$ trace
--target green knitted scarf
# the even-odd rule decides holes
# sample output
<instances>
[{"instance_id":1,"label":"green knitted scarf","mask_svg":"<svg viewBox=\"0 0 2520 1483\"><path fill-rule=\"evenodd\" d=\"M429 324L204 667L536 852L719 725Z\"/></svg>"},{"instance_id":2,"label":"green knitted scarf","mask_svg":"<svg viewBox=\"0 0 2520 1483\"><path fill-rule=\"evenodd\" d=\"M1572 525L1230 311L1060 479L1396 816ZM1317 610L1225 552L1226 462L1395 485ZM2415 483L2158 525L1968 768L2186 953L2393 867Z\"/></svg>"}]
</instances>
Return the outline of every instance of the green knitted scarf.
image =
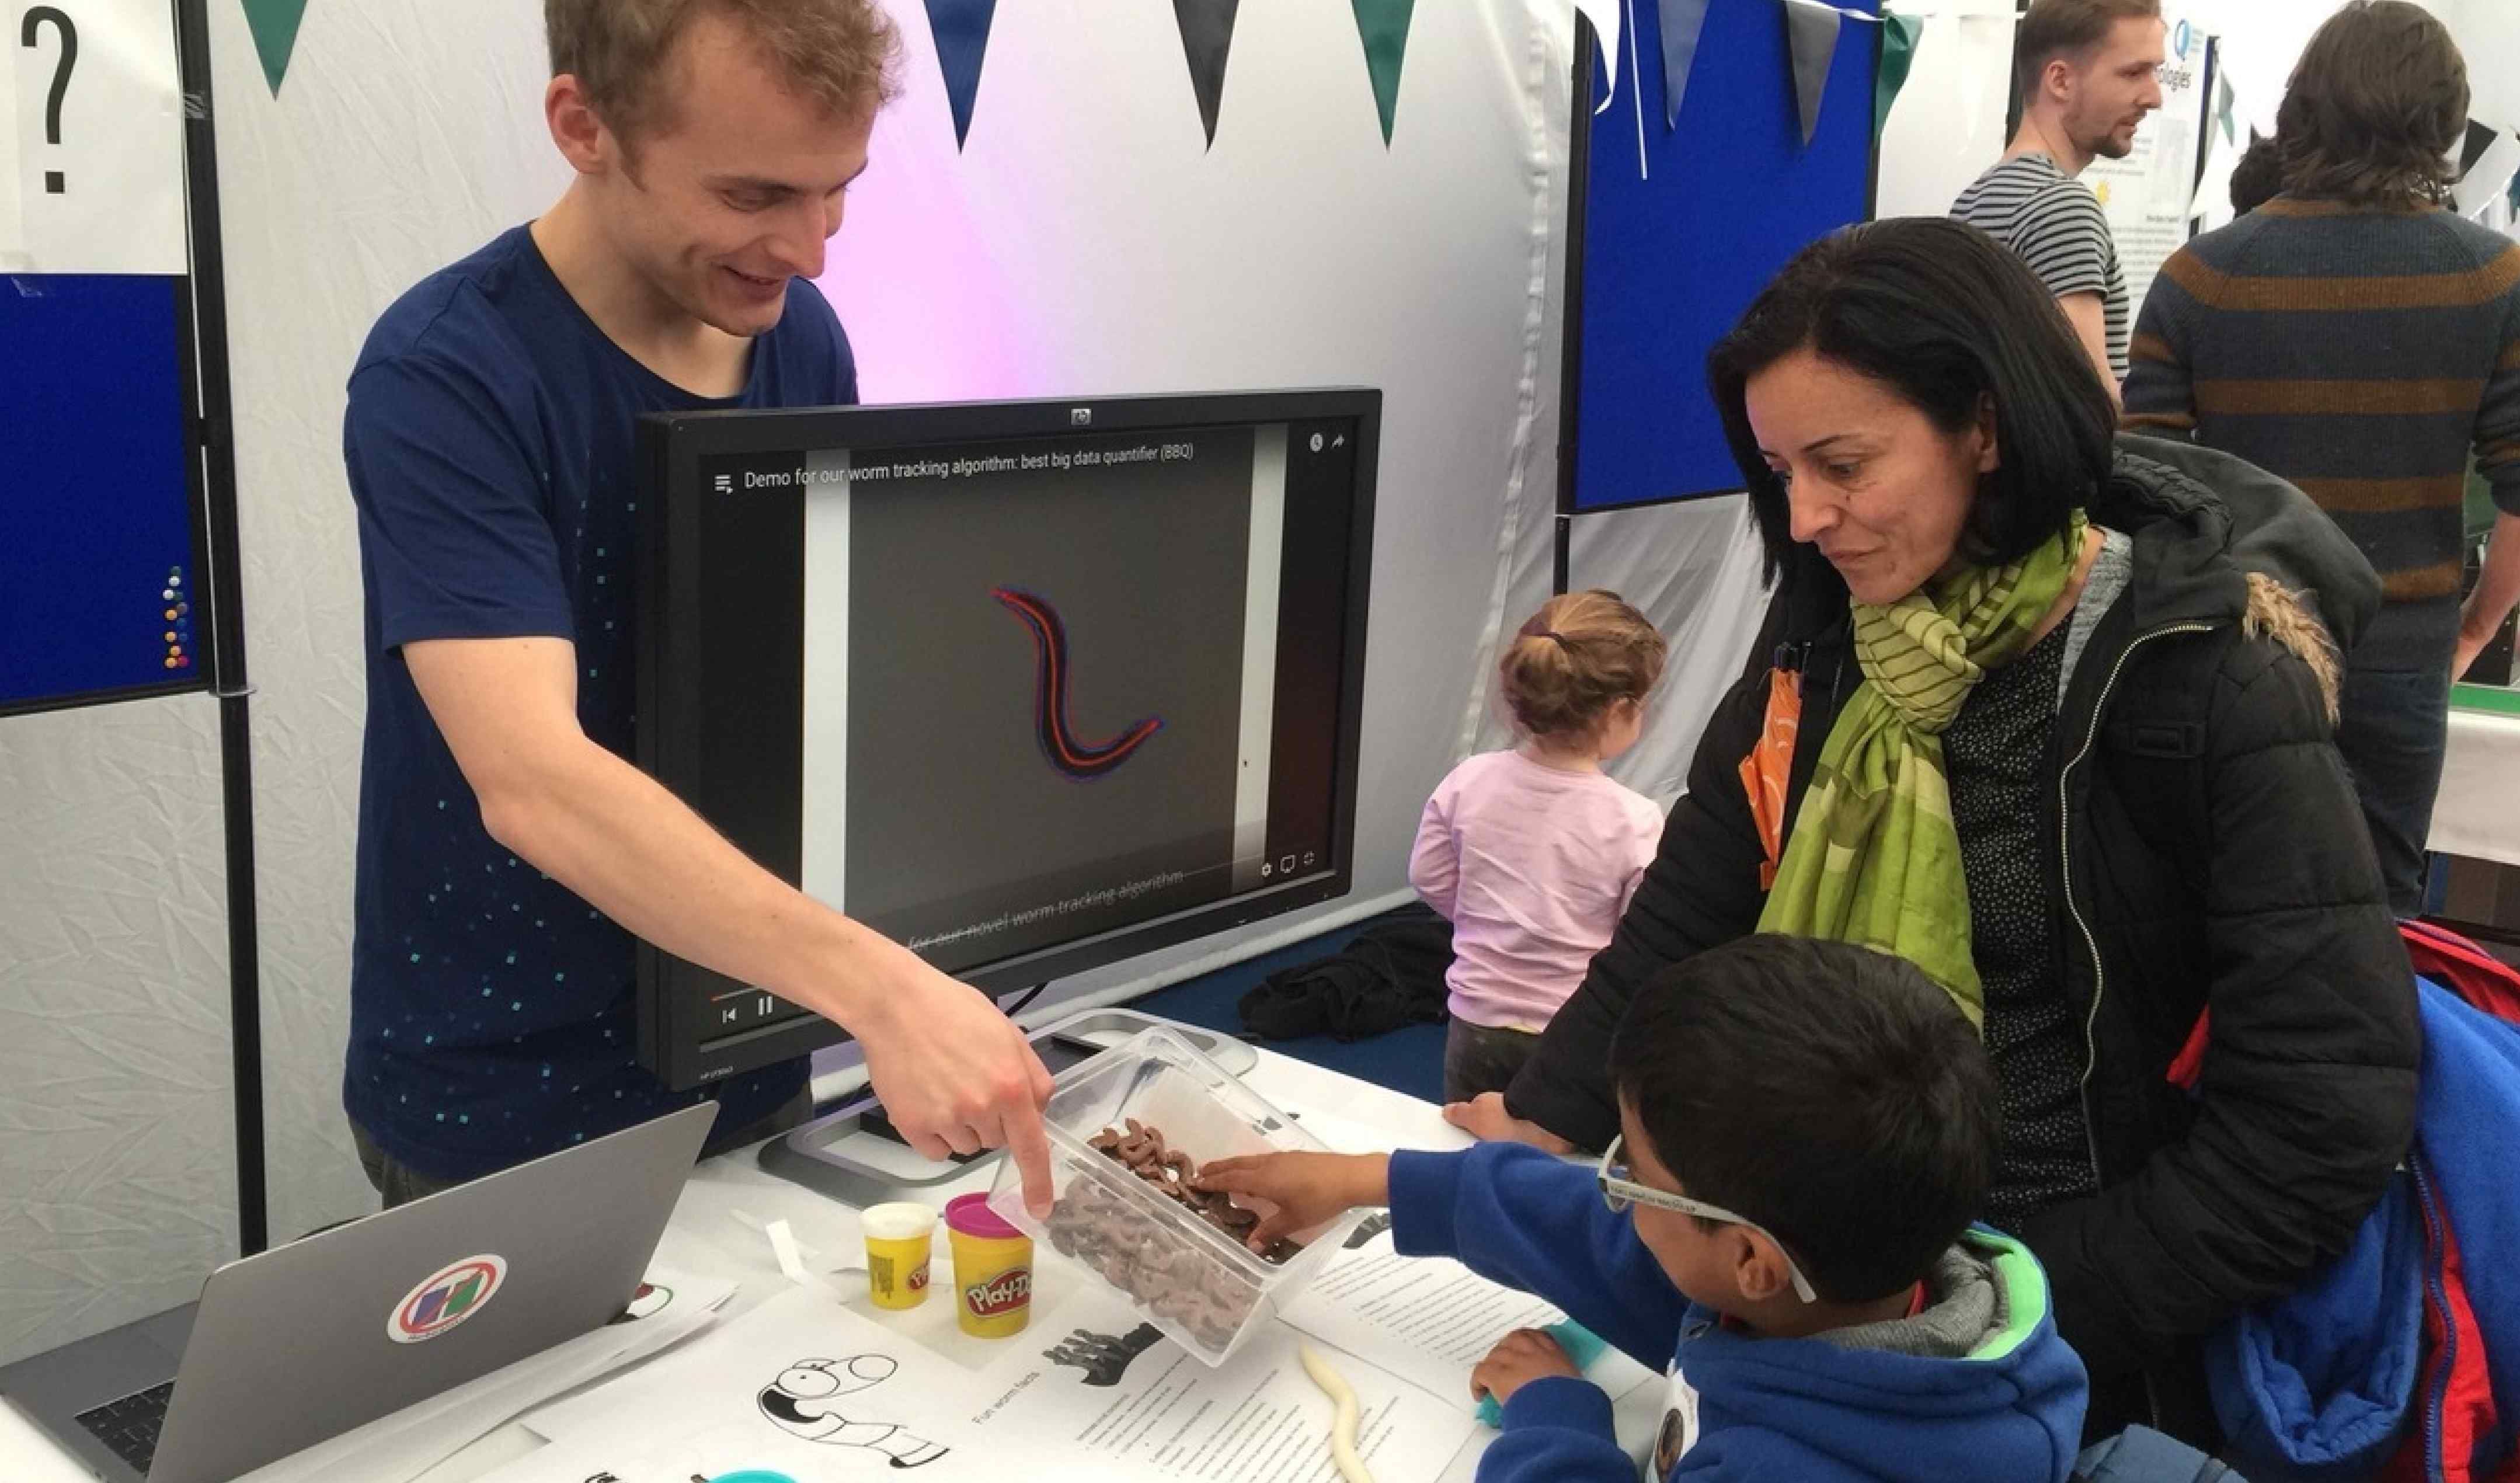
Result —
<instances>
[{"instance_id":1,"label":"green knitted scarf","mask_svg":"<svg viewBox=\"0 0 2520 1483\"><path fill-rule=\"evenodd\" d=\"M1985 674L2015 656L2066 588L2080 557L2089 521L2078 509L2065 535L2000 568L1970 567L1883 607L1857 604L1851 608L1856 652L1865 680L1842 709L1823 746L1759 922L1759 930L1856 943L1907 959L1949 991L1973 1023L1982 1023L1983 993L1972 956L1967 885L1950 801L1941 735Z\"/></svg>"}]
</instances>

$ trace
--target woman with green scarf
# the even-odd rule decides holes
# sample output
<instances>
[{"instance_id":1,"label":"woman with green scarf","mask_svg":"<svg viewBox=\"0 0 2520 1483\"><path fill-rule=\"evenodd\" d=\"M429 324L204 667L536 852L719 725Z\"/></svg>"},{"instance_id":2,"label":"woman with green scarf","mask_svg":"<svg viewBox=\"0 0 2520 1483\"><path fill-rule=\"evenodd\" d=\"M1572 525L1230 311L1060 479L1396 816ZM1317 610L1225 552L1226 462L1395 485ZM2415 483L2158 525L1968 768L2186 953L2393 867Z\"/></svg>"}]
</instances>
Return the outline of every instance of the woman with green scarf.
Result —
<instances>
[{"instance_id":1,"label":"woman with green scarf","mask_svg":"<svg viewBox=\"0 0 2520 1483\"><path fill-rule=\"evenodd\" d=\"M1804 250L1710 356L1710 382L1767 550L1775 598L1750 664L1711 719L1657 854L1615 935L1509 1091L1449 1111L1480 1135L1598 1148L1617 1128L1601 1066L1623 1011L1680 959L1755 930L1834 938L1901 955L1927 970L1981 1031L2004 1097L2005 1132L1986 1219L2024 1237L2049 1271L2059 1327L2092 1369L2093 1437L2142 1419L2210 1446L2214 1435L2195 1342L2241 1307L2289 1292L2345 1245L2408 1146L2419 1052L2411 983L2354 794L2331 741L2338 657L2377 607L2377 580L2353 547L2300 493L2242 463L2189 446L2115 435L2113 406L2049 294L2016 257L1960 223L1912 218L1852 229ZM1748 1218L1802 1230L1785 1188Z\"/></svg>"}]
</instances>

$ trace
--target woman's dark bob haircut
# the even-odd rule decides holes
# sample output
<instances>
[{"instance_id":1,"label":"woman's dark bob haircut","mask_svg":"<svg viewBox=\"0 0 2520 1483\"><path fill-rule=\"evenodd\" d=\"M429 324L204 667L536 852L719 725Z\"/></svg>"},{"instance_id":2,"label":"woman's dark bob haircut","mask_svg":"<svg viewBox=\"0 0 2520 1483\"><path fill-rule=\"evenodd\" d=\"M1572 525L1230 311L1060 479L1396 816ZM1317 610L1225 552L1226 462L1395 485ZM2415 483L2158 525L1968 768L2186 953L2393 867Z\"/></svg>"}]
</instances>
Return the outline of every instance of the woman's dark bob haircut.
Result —
<instances>
[{"instance_id":1,"label":"woman's dark bob haircut","mask_svg":"<svg viewBox=\"0 0 2520 1483\"><path fill-rule=\"evenodd\" d=\"M2019 258L1975 228L1945 218L1889 219L1842 230L1807 247L1786 265L1708 356L1708 380L1763 536L1770 578L1801 567L1782 484L1762 458L1746 410L1747 382L1801 349L1879 382L1953 436L1978 425L1982 408L1992 405L2001 464L1981 481L1962 538L1969 559L1991 564L2008 563L2068 529L2072 511L2089 503L2111 469L2116 413L2113 399L2051 293Z\"/></svg>"}]
</instances>

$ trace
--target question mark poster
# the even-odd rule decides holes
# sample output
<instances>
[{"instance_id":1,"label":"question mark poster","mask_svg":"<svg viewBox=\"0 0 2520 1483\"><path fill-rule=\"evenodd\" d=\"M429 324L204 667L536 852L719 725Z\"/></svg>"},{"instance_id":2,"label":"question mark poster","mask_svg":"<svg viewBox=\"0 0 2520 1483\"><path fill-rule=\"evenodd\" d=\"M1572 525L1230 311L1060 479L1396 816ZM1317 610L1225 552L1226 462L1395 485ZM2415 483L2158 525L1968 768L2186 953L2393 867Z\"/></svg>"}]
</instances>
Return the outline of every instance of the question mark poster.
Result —
<instances>
[{"instance_id":1,"label":"question mark poster","mask_svg":"<svg viewBox=\"0 0 2520 1483\"><path fill-rule=\"evenodd\" d=\"M9 52L0 71L0 270L14 273L180 276L188 271L184 186L184 136L172 0L0 0L0 41Z\"/></svg>"}]
</instances>

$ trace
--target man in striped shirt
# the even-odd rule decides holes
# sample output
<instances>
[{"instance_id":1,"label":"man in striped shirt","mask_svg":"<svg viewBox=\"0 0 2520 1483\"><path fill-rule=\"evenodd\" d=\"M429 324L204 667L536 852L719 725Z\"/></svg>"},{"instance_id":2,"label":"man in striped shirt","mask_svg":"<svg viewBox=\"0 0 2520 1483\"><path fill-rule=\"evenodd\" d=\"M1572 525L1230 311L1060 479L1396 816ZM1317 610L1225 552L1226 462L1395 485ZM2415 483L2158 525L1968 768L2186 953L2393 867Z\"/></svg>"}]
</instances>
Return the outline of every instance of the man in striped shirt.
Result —
<instances>
[{"instance_id":1,"label":"man in striped shirt","mask_svg":"<svg viewBox=\"0 0 2520 1483\"><path fill-rule=\"evenodd\" d=\"M2126 285L2109 226L2094 195L2076 178L2096 157L2125 158L2143 118L2162 105L2157 72L2164 61L2165 28L2157 0L2035 0L2016 32L2015 70L2023 111L2019 127L2003 157L1963 192L1950 214L1996 237L2024 258L2055 296L2113 394L2128 371L2130 309Z\"/></svg>"},{"instance_id":2,"label":"man in striped shirt","mask_svg":"<svg viewBox=\"0 0 2520 1483\"><path fill-rule=\"evenodd\" d=\"M2423 853L2441 768L2450 682L2506 616L2520 588L2520 245L2444 209L2450 152L2462 137L2468 95L2464 64L2443 24L2407 0L2355 0L2315 35L2296 69L2277 125L2285 190L2230 226L2196 239L2170 259L2143 305L2125 400L2129 428L2194 440L2243 457L2307 491L2360 547L2382 577L2384 609L2350 656L2336 742L2354 776L2395 907L2404 915L2420 908ZM2483 576L2461 612L2464 472L2471 450L2500 511Z\"/></svg>"}]
</instances>

